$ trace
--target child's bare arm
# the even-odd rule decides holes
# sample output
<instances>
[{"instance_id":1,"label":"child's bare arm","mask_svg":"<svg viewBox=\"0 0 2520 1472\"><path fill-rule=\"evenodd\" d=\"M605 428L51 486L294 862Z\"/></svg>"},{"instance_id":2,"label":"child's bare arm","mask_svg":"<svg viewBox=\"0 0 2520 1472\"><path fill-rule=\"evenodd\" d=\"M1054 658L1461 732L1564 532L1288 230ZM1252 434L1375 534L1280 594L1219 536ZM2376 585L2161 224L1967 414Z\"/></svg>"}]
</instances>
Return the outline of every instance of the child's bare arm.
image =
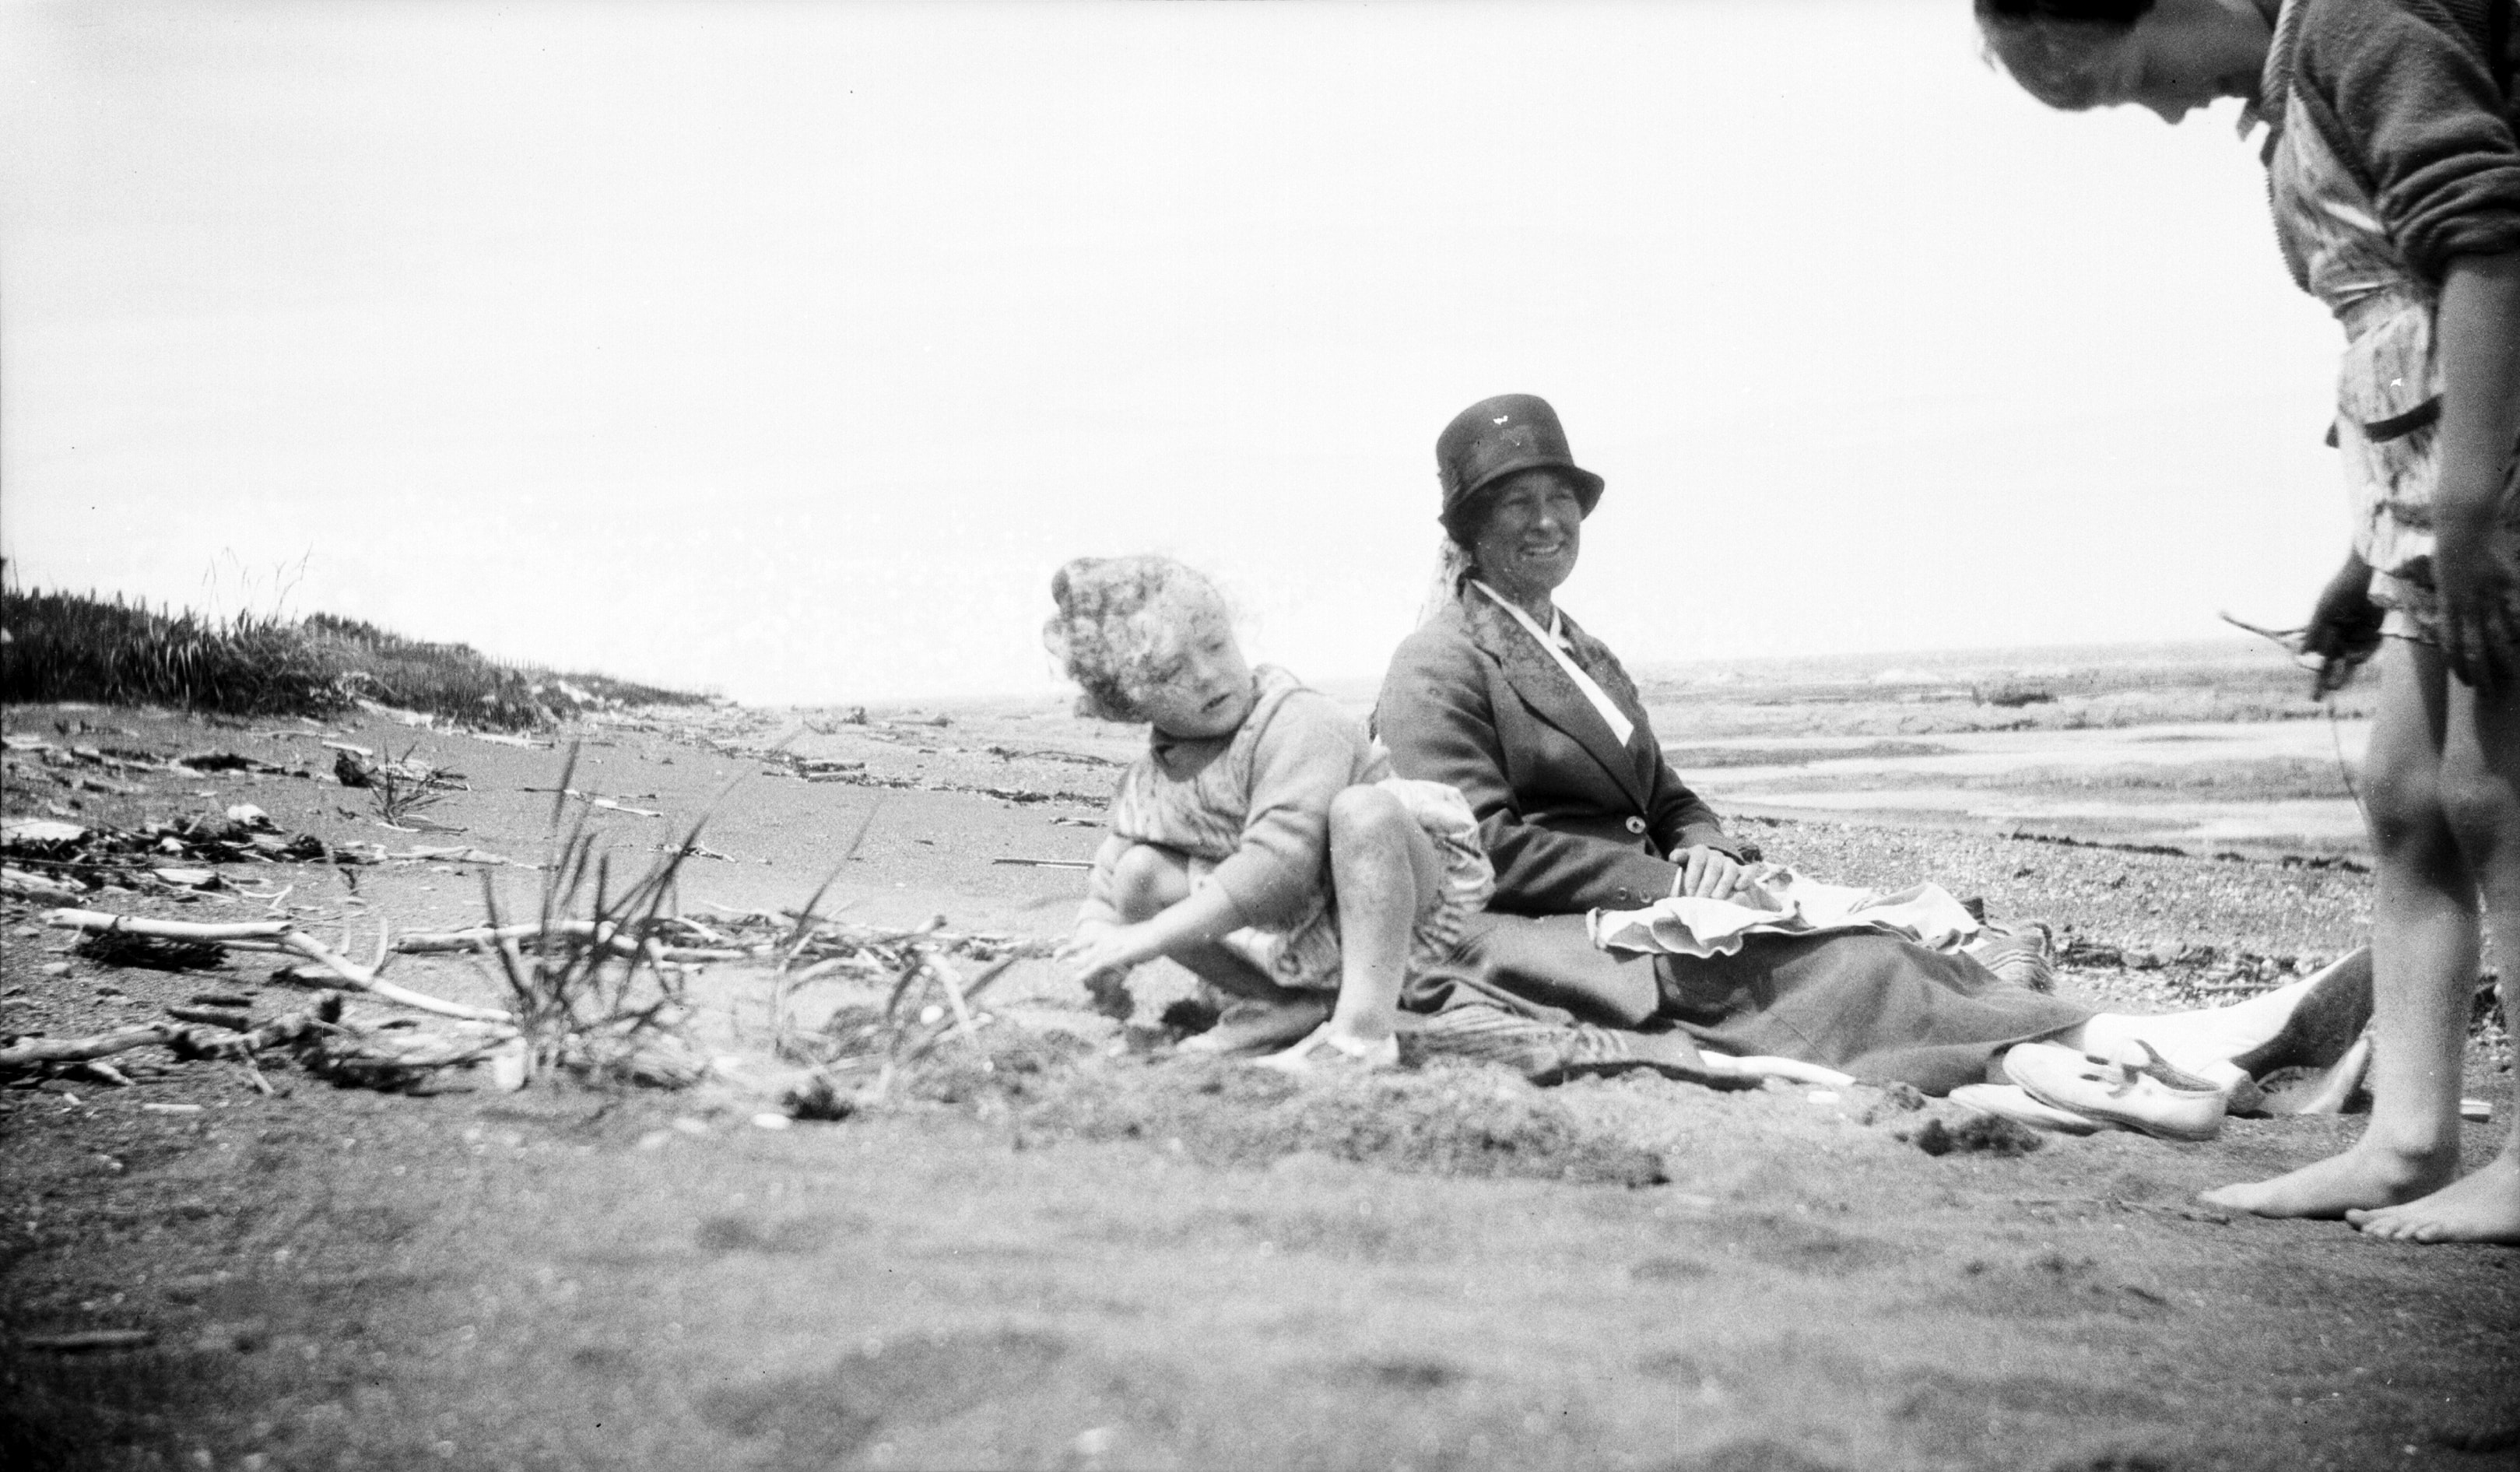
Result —
<instances>
[{"instance_id":1,"label":"child's bare arm","mask_svg":"<svg viewBox=\"0 0 2520 1472\"><path fill-rule=\"evenodd\" d=\"M1116 901L1116 870L1120 859L1130 847L1129 841L1108 832L1095 854L1087 883L1087 897L1080 908L1076 923L1079 931L1090 925L1115 926L1126 923Z\"/></svg>"},{"instance_id":2,"label":"child's bare arm","mask_svg":"<svg viewBox=\"0 0 2520 1472\"><path fill-rule=\"evenodd\" d=\"M1246 924L1231 896L1213 885L1195 891L1144 921L1122 924L1115 909L1104 906L1109 918L1081 914L1076 933L1058 952L1058 958L1068 963L1080 981L1123 971L1190 944L1221 937Z\"/></svg>"},{"instance_id":3,"label":"child's bare arm","mask_svg":"<svg viewBox=\"0 0 2520 1472\"><path fill-rule=\"evenodd\" d=\"M2444 389L2440 426L2440 476L2435 497L2436 540L2433 575L2444 604L2445 657L2461 679L2488 692L2520 680L2520 572L2496 556L2495 529L2520 431L2520 251L2453 257L2449 264L2438 317Z\"/></svg>"}]
</instances>

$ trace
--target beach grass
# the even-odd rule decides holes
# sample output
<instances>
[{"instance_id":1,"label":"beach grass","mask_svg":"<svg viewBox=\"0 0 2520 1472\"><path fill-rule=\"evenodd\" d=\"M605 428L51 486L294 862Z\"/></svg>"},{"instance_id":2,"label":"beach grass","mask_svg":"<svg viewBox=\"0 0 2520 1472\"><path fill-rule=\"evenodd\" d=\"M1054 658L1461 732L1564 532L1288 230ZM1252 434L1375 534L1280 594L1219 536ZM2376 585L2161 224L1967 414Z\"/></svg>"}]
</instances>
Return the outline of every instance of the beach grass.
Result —
<instances>
[{"instance_id":1,"label":"beach grass","mask_svg":"<svg viewBox=\"0 0 2520 1472\"><path fill-rule=\"evenodd\" d=\"M466 724L508 730L534 729L582 711L617 705L692 705L709 698L598 675L562 672L496 662L466 645L414 640L360 621L322 614L293 619L247 612L228 619L145 607L117 596L0 589L0 687L9 703L82 702L109 705L152 705L242 716L323 715L368 701Z\"/></svg>"}]
</instances>

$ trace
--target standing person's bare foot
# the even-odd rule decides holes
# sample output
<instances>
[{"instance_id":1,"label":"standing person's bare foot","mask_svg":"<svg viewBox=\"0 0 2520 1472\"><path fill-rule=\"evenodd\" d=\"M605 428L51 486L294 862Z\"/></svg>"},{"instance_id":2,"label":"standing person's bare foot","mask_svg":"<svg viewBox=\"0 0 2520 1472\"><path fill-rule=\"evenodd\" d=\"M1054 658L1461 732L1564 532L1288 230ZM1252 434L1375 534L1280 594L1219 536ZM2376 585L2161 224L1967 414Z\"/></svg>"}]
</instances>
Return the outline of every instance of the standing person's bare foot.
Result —
<instances>
[{"instance_id":1,"label":"standing person's bare foot","mask_svg":"<svg viewBox=\"0 0 2520 1472\"><path fill-rule=\"evenodd\" d=\"M2432 1193L2401 1205L2372 1210L2348 1210L2346 1219L2365 1234L2386 1239L2421 1243L2461 1242L2520 1244L2520 1158L2507 1151L2478 1171Z\"/></svg>"},{"instance_id":2,"label":"standing person's bare foot","mask_svg":"<svg viewBox=\"0 0 2520 1472\"><path fill-rule=\"evenodd\" d=\"M2207 1204L2268 1217L2336 1219L2358 1209L2393 1208L2427 1197L2449 1183L2456 1173L2457 1152L2454 1144L2445 1151L2408 1153L2374 1143L2366 1138L2345 1152L2265 1181L2232 1184L2200 1194Z\"/></svg>"}]
</instances>

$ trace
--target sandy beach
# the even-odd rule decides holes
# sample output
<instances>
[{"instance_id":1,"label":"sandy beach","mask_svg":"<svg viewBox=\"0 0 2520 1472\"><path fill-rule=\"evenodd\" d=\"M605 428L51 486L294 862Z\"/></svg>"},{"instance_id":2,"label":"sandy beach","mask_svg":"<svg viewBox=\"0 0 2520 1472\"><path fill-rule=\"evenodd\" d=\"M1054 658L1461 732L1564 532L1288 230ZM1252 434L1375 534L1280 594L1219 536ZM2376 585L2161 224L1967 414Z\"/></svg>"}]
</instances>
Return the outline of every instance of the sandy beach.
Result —
<instances>
[{"instance_id":1,"label":"sandy beach","mask_svg":"<svg viewBox=\"0 0 2520 1472\"><path fill-rule=\"evenodd\" d=\"M1868 1087L1717 1093L1645 1077L1539 1089L1503 1071L1452 1068L1316 1085L1127 1052L1125 1030L1037 957L1006 973L962 1062L844 1123L758 1126L798 1071L773 1056L766 961L695 967L691 1033L716 1068L694 1089L600 1091L554 1081L504 1093L472 1069L415 1095L337 1087L273 1063L266 1095L233 1063L134 1065L130 1088L66 1079L1 1093L14 1461L22 1466L1627 1466L1705 1469L2477 1467L2508 1454L2520 1416L2511 1389L2520 1297L2507 1249L2371 1244L2340 1224L2245 1220L2195 1204L2196 1190L2327 1154L2361 1127L2355 1117L2239 1119L2204 1146L2113 1131L2017 1153L1972 1148L1958 1110ZM1104 792L1137 733L1009 702L954 710L634 715L584 727L574 785L643 811L595 814L624 865L706 820L679 900L696 917L801 906L863 827L824 908L847 921L1045 942L1064 930ZM377 935L477 924L483 875L521 907L541 851L564 755L366 719L245 724L141 712L11 707L10 814L117 825L253 803L281 829L382 854L470 847L472 858L224 866L225 895L99 894L95 906L195 921L284 913L359 953ZM2002 916L2047 919L2066 943L2062 989L2137 1010L2244 994L2351 949L2367 922L2368 878L2353 868L2148 852L1977 831L1767 815L1744 820L1772 855L1844 883L1940 882ZM305 1002L260 956L186 972L99 964L16 899L0 936L12 1034L85 1035L217 991L267 1017ZM458 832L393 833L334 778L329 741L425 758L465 777L428 814ZM238 754L280 769L189 779L131 770L99 793L71 750ZM425 993L495 1004L490 973L461 956L407 956L389 974ZM2508 1046L2494 1030L2470 1047L2466 1092L2512 1108ZM808 1022L868 1000L845 977L799 994ZM1138 1028L1187 986L1162 965L1140 975ZM2470 1125L2473 1161L2499 1124Z\"/></svg>"}]
</instances>

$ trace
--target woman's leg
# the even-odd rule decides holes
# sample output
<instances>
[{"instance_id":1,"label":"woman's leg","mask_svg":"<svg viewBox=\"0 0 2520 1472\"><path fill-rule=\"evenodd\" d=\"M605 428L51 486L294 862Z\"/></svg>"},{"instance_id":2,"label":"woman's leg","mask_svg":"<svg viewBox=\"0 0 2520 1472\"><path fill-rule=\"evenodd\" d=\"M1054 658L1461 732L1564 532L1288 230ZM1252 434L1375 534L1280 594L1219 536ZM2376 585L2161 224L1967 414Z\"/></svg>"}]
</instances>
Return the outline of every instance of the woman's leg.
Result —
<instances>
[{"instance_id":1,"label":"woman's leg","mask_svg":"<svg viewBox=\"0 0 2520 1472\"><path fill-rule=\"evenodd\" d=\"M1391 1035L1417 920L1437 903L1444 865L1427 834L1396 797L1377 786L1362 785L1345 789L1333 799L1328 815L1328 850L1341 939L1342 980L1328 1031L1334 1039L1377 1046Z\"/></svg>"},{"instance_id":2,"label":"woman's leg","mask_svg":"<svg viewBox=\"0 0 2520 1472\"><path fill-rule=\"evenodd\" d=\"M2520 690L2481 698L2472 688L2453 681L2449 686L2449 719L2442 770L2443 803L2471 870L2482 880L2507 1032L2520 1017L2512 999L2520 987ZM2364 1233L2401 1240L2520 1242L2520 1111L2515 1111L2500 1153L2480 1170L2406 1204L2346 1213ZM2444 1098L2423 1095L2429 1103L2454 1111L2469 1001L2463 981L2452 995L2436 999L2435 1029L2447 1035L2426 1039L2443 1062ZM2383 1099L2375 1093L2374 1133ZM2448 1149L2454 1159L2455 1136Z\"/></svg>"},{"instance_id":3,"label":"woman's leg","mask_svg":"<svg viewBox=\"0 0 2520 1472\"><path fill-rule=\"evenodd\" d=\"M2229 1061L2258 1049L2279 1035L2316 983L2306 978L2231 1005L2163 1014L2102 1013L2050 1040L2104 1057L2127 1057L2136 1042L2149 1043L2172 1066L2202 1077L2238 1079Z\"/></svg>"},{"instance_id":4,"label":"woman's leg","mask_svg":"<svg viewBox=\"0 0 2520 1472\"><path fill-rule=\"evenodd\" d=\"M2366 767L2365 802L2379 870L2378 910L2373 935L2375 1037L2370 1081L2374 1104L2371 1125L2348 1151L2268 1181L2230 1185L2205 1194L2213 1204L2277 1217L2337 1217L2352 1209L2386 1207L2421 1198L2452 1181L2457 1168L2459 1065L2478 956L2477 880L2444 807L2443 758L2452 701L2445 666L2435 650L2409 640L2389 639L2381 657L2383 686Z\"/></svg>"}]
</instances>

